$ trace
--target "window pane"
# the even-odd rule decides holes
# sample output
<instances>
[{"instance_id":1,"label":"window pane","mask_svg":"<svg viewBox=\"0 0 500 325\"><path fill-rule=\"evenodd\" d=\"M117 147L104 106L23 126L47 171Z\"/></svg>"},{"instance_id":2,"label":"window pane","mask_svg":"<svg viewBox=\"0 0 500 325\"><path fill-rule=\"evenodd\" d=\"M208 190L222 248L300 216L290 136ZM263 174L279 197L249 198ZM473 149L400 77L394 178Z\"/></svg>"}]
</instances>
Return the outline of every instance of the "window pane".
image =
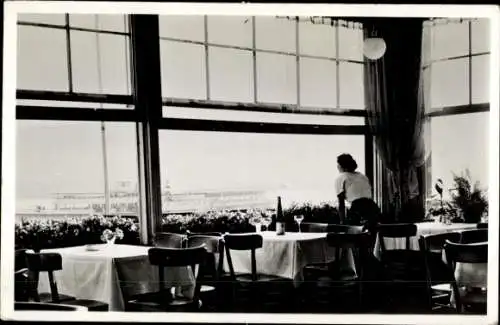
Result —
<instances>
[{"instance_id":1,"label":"window pane","mask_svg":"<svg viewBox=\"0 0 500 325\"><path fill-rule=\"evenodd\" d=\"M113 14L70 14L70 26L84 28L93 29L105 31L128 32L128 21L127 16L123 15Z\"/></svg>"},{"instance_id":2,"label":"window pane","mask_svg":"<svg viewBox=\"0 0 500 325\"><path fill-rule=\"evenodd\" d=\"M68 91L68 73L66 47L66 38L65 31L56 29L26 26L18 26L17 78L17 89L24 89L39 90Z\"/></svg>"},{"instance_id":3,"label":"window pane","mask_svg":"<svg viewBox=\"0 0 500 325\"><path fill-rule=\"evenodd\" d=\"M489 52L490 50L490 21L487 19L479 19L479 20L471 22L472 26L471 27L471 43L472 53L476 53Z\"/></svg>"},{"instance_id":4,"label":"window pane","mask_svg":"<svg viewBox=\"0 0 500 325\"><path fill-rule=\"evenodd\" d=\"M125 36L102 34L90 32L71 31L72 59L73 75L73 79L75 91L80 92L115 94L130 94L130 71L128 43L128 38Z\"/></svg>"},{"instance_id":5,"label":"window pane","mask_svg":"<svg viewBox=\"0 0 500 325\"><path fill-rule=\"evenodd\" d=\"M473 182L480 181L482 187L487 189L489 181L488 173L489 165L488 152L489 140L489 113L485 112L483 113L464 114L451 116L435 117L431 120L432 172L433 182L439 178L443 179L446 188L451 188L453 185L453 173L459 175L469 168ZM444 194L449 195L448 190Z\"/></svg>"},{"instance_id":6,"label":"window pane","mask_svg":"<svg viewBox=\"0 0 500 325\"><path fill-rule=\"evenodd\" d=\"M296 73L296 57L275 54L261 53L257 53L256 61L257 65L257 79L258 101L263 102L275 103L296 104L297 102L297 91L296 82L297 78Z\"/></svg>"},{"instance_id":7,"label":"window pane","mask_svg":"<svg viewBox=\"0 0 500 325\"><path fill-rule=\"evenodd\" d=\"M335 27L321 24L315 24L308 22L299 22L299 50L300 54L319 56L334 58L336 57L335 34Z\"/></svg>"},{"instance_id":8,"label":"window pane","mask_svg":"<svg viewBox=\"0 0 500 325\"><path fill-rule=\"evenodd\" d=\"M295 53L296 49L296 22L285 19L281 19L272 17L259 16L261 17L256 17L256 48L260 49L275 50Z\"/></svg>"},{"instance_id":9,"label":"window pane","mask_svg":"<svg viewBox=\"0 0 500 325\"><path fill-rule=\"evenodd\" d=\"M332 108L336 108L336 65L335 61L325 60L321 59L301 58L300 61L300 90L301 106L307 107Z\"/></svg>"},{"instance_id":10,"label":"window pane","mask_svg":"<svg viewBox=\"0 0 500 325\"><path fill-rule=\"evenodd\" d=\"M483 55L479 56L474 56L471 58L472 62L472 103L485 103L490 102L489 93L490 88L489 84L490 76L490 55Z\"/></svg>"},{"instance_id":11,"label":"window pane","mask_svg":"<svg viewBox=\"0 0 500 325\"><path fill-rule=\"evenodd\" d=\"M252 52L237 50L211 47L209 50L209 56L210 68L209 72L210 80L210 91L211 99L242 102L253 102L253 73Z\"/></svg>"},{"instance_id":12,"label":"window pane","mask_svg":"<svg viewBox=\"0 0 500 325\"><path fill-rule=\"evenodd\" d=\"M164 97L191 98L194 99L206 99L206 80L205 57L204 47L200 45L187 44L168 41L161 41L160 46L161 55L162 95Z\"/></svg>"},{"instance_id":13,"label":"window pane","mask_svg":"<svg viewBox=\"0 0 500 325\"><path fill-rule=\"evenodd\" d=\"M340 89L339 100L340 108L357 109L365 109L364 94L364 65L362 64L344 62L340 62L339 67L339 77L340 81L339 88Z\"/></svg>"},{"instance_id":14,"label":"window pane","mask_svg":"<svg viewBox=\"0 0 500 325\"><path fill-rule=\"evenodd\" d=\"M269 113L245 111L227 110L193 108L168 106L163 108L163 116L173 118L199 119L210 120L235 121L260 122L279 123L307 124L324 125L364 125L364 117L324 115L295 114L287 113Z\"/></svg>"},{"instance_id":15,"label":"window pane","mask_svg":"<svg viewBox=\"0 0 500 325\"><path fill-rule=\"evenodd\" d=\"M65 15L63 14L53 14L33 13L35 14L27 13L22 13L18 15L18 21L23 22L40 23L44 24L59 25L65 25Z\"/></svg>"},{"instance_id":16,"label":"window pane","mask_svg":"<svg viewBox=\"0 0 500 325\"><path fill-rule=\"evenodd\" d=\"M208 16L208 39L209 43L229 45L252 48L252 18L244 16Z\"/></svg>"},{"instance_id":17,"label":"window pane","mask_svg":"<svg viewBox=\"0 0 500 325\"><path fill-rule=\"evenodd\" d=\"M362 29L349 27L350 28L342 27L338 27L339 31L339 59L347 59L359 61L363 61L363 33Z\"/></svg>"},{"instance_id":18,"label":"window pane","mask_svg":"<svg viewBox=\"0 0 500 325\"><path fill-rule=\"evenodd\" d=\"M358 136L248 134L238 133L173 131L161 130L159 135L162 178L162 187L169 185L173 200L163 205L163 212L181 212L208 209L266 207L275 207L276 197L281 194L285 207L294 202L301 203L308 201L315 203L335 201L334 181L338 173L336 167L336 156L347 151L357 160L360 171L364 172L364 136Z\"/></svg>"},{"instance_id":19,"label":"window pane","mask_svg":"<svg viewBox=\"0 0 500 325\"><path fill-rule=\"evenodd\" d=\"M435 62L431 67L431 104L432 108L448 106L465 105L469 103L469 94L468 59L458 59L449 61Z\"/></svg>"},{"instance_id":20,"label":"window pane","mask_svg":"<svg viewBox=\"0 0 500 325\"><path fill-rule=\"evenodd\" d=\"M433 38L431 49L433 60L464 55L467 55L469 51L469 45L468 40L469 30L467 22L460 23L456 22L452 22L448 23L435 25L432 30Z\"/></svg>"},{"instance_id":21,"label":"window pane","mask_svg":"<svg viewBox=\"0 0 500 325\"><path fill-rule=\"evenodd\" d=\"M44 207L43 213L62 213L73 214L104 213L105 194L104 185L104 165L102 145L103 140L100 122L21 121L17 121L16 168L17 183L16 188L16 213L32 213L37 211L37 206ZM105 136L108 177L111 194L111 213L124 213L133 214L137 213L138 196L137 189L138 178L135 127L135 123L114 123L106 122L105 127Z\"/></svg>"},{"instance_id":22,"label":"window pane","mask_svg":"<svg viewBox=\"0 0 500 325\"><path fill-rule=\"evenodd\" d=\"M204 41L204 16L185 15L159 15L159 33L160 37L167 37L181 39L185 40L200 41Z\"/></svg>"}]
</instances>

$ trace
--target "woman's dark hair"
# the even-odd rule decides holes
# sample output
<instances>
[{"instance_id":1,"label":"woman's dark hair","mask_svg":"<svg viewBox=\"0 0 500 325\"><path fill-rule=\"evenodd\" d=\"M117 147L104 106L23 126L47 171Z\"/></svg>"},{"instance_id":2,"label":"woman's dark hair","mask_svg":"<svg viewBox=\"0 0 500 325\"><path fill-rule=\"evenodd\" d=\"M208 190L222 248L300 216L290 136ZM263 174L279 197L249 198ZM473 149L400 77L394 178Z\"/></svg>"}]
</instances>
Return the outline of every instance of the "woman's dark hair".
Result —
<instances>
[{"instance_id":1,"label":"woman's dark hair","mask_svg":"<svg viewBox=\"0 0 500 325\"><path fill-rule=\"evenodd\" d=\"M337 161L338 163L345 171L350 172L354 172L357 168L358 167L356 162L350 154L342 154L337 157Z\"/></svg>"}]
</instances>

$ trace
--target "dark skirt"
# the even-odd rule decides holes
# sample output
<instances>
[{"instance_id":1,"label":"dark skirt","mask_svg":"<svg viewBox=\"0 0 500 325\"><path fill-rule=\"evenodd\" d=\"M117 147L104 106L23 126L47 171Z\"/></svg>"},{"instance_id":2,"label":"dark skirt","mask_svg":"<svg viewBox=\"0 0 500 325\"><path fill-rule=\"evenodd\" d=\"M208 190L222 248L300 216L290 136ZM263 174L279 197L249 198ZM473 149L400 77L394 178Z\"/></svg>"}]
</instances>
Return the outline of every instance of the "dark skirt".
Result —
<instances>
[{"instance_id":1,"label":"dark skirt","mask_svg":"<svg viewBox=\"0 0 500 325\"><path fill-rule=\"evenodd\" d=\"M380 209L376 203L372 199L366 198L361 198L353 201L349 210L348 210L345 223L351 225L363 225L366 229L372 230L380 221L381 217L381 213Z\"/></svg>"}]
</instances>

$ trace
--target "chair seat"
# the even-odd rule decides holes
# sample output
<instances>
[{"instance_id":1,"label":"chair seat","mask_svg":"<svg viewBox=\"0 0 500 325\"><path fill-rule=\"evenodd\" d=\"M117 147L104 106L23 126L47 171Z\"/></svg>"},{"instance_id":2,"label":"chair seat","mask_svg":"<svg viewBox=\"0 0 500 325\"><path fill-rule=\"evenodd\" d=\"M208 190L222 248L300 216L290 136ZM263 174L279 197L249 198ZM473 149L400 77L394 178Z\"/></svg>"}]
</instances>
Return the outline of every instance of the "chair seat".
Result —
<instances>
[{"instance_id":1,"label":"chair seat","mask_svg":"<svg viewBox=\"0 0 500 325\"><path fill-rule=\"evenodd\" d=\"M257 274L257 278L256 282L291 282L291 279L286 278L274 275L262 274ZM244 274L236 274L236 281L241 282L253 282L252 279L252 275L243 273Z\"/></svg>"},{"instance_id":2,"label":"chair seat","mask_svg":"<svg viewBox=\"0 0 500 325\"><path fill-rule=\"evenodd\" d=\"M213 286L207 285L202 285L200 289L200 293L212 292L216 290L217 289Z\"/></svg>"},{"instance_id":3,"label":"chair seat","mask_svg":"<svg viewBox=\"0 0 500 325\"><path fill-rule=\"evenodd\" d=\"M39 293L39 298L40 302L45 303L54 303L53 298L52 300L52 295L53 294L44 292L45 293ZM72 296L61 294L59 294L59 302L65 302L73 300L76 300L76 298Z\"/></svg>"},{"instance_id":4,"label":"chair seat","mask_svg":"<svg viewBox=\"0 0 500 325\"><path fill-rule=\"evenodd\" d=\"M163 311L174 310L179 308L183 308L191 310L199 306L191 299L177 296L173 297L171 295L160 292L155 292L153 293L149 293L136 296L131 300L127 301L128 308L132 311Z\"/></svg>"},{"instance_id":5,"label":"chair seat","mask_svg":"<svg viewBox=\"0 0 500 325\"><path fill-rule=\"evenodd\" d=\"M65 305L69 305L86 307L90 311L108 311L110 306L106 303L94 300L84 299L75 299L77 300L73 300L64 302Z\"/></svg>"},{"instance_id":6,"label":"chair seat","mask_svg":"<svg viewBox=\"0 0 500 325\"><path fill-rule=\"evenodd\" d=\"M452 291L452 289L451 284L445 283L442 284L434 285L431 287L435 292L444 292L451 293Z\"/></svg>"}]
</instances>

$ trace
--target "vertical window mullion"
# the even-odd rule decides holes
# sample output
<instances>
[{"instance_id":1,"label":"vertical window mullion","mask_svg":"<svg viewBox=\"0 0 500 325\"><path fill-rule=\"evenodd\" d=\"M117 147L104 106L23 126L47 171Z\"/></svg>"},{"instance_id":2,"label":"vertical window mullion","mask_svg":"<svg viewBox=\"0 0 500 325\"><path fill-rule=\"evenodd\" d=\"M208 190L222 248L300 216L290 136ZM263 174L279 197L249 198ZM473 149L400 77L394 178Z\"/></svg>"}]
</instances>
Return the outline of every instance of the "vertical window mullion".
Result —
<instances>
[{"instance_id":1,"label":"vertical window mullion","mask_svg":"<svg viewBox=\"0 0 500 325\"><path fill-rule=\"evenodd\" d=\"M336 54L335 52L336 73L336 86L335 84L336 90L336 108L339 109L340 107L340 82L339 69L340 65L339 56L339 21L336 22L338 23L334 24L335 32L335 48Z\"/></svg>"},{"instance_id":2,"label":"vertical window mullion","mask_svg":"<svg viewBox=\"0 0 500 325\"><path fill-rule=\"evenodd\" d=\"M69 15L67 12L65 15L65 21L66 43L67 56L68 76L68 82L69 92L72 93L73 91L73 75L72 68L71 47L71 43L70 28Z\"/></svg>"},{"instance_id":3,"label":"vertical window mullion","mask_svg":"<svg viewBox=\"0 0 500 325\"><path fill-rule=\"evenodd\" d=\"M297 107L299 110L301 106L301 102L300 89L301 91L300 84L300 58L299 41L300 43L299 36L299 17L296 17L295 31L296 33L295 38L296 42L296 90L297 94L296 95L297 103Z\"/></svg>"},{"instance_id":4,"label":"vertical window mullion","mask_svg":"<svg viewBox=\"0 0 500 325\"><path fill-rule=\"evenodd\" d=\"M209 57L208 36L208 16L204 14L204 40L205 58L205 62L206 82L206 94L207 100L211 100L210 89L210 76L209 61Z\"/></svg>"},{"instance_id":5,"label":"vertical window mullion","mask_svg":"<svg viewBox=\"0 0 500 325\"><path fill-rule=\"evenodd\" d=\"M469 105L472 105L472 43L471 45L472 39L472 23L469 19L468 24L468 43L469 47L468 56L469 68L468 66L469 78Z\"/></svg>"},{"instance_id":6,"label":"vertical window mullion","mask_svg":"<svg viewBox=\"0 0 500 325\"><path fill-rule=\"evenodd\" d=\"M253 63L252 61L253 69L253 91L254 103L258 103L258 99L257 78L257 74L256 53L256 21L255 16L252 16L252 57Z\"/></svg>"}]
</instances>

